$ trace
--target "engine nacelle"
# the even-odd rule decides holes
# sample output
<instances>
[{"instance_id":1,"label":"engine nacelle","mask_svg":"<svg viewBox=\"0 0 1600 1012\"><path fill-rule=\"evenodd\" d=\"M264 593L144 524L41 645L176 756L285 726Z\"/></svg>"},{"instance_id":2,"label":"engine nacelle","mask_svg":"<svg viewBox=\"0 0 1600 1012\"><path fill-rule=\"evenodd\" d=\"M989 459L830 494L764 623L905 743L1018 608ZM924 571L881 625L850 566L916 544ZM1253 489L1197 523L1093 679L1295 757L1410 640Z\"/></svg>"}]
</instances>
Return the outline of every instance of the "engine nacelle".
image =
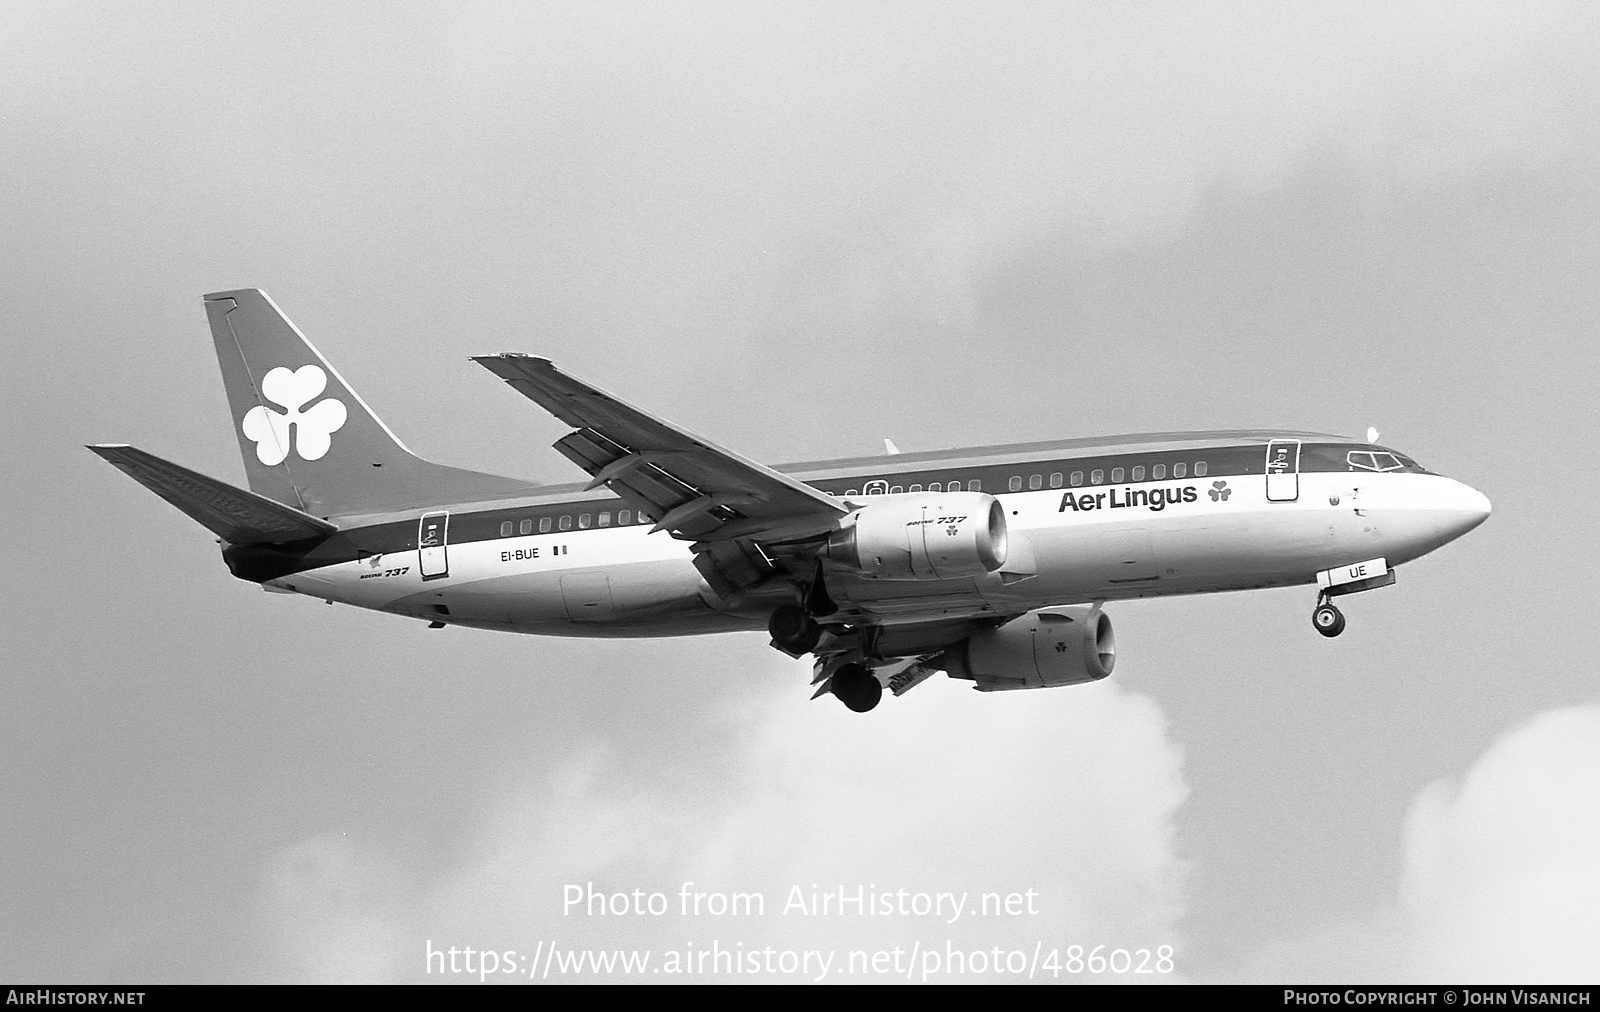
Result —
<instances>
[{"instance_id":1,"label":"engine nacelle","mask_svg":"<svg viewBox=\"0 0 1600 1012\"><path fill-rule=\"evenodd\" d=\"M1053 608L1030 612L998 628L982 630L946 650L938 662L951 677L974 681L976 689L983 691L1044 688L1094 681L1107 677L1114 667L1115 643L1110 618L1097 608Z\"/></svg>"},{"instance_id":2,"label":"engine nacelle","mask_svg":"<svg viewBox=\"0 0 1600 1012\"><path fill-rule=\"evenodd\" d=\"M992 495L970 492L904 494L857 509L830 538L825 554L828 558L869 577L886 580L934 580L981 576L999 569L1007 559L1007 534L1004 510Z\"/></svg>"}]
</instances>

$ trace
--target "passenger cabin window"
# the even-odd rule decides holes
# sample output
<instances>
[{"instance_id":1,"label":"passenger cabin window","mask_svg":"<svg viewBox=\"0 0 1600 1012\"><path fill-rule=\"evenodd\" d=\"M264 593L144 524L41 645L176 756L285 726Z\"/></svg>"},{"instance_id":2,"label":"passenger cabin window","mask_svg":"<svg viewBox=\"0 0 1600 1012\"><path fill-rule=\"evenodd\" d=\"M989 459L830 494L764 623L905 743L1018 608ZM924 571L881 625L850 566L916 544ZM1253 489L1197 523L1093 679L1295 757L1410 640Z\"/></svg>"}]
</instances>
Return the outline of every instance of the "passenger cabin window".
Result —
<instances>
[{"instance_id":1,"label":"passenger cabin window","mask_svg":"<svg viewBox=\"0 0 1600 1012\"><path fill-rule=\"evenodd\" d=\"M580 529L588 529L591 525L591 521L592 519L590 514L585 513L585 514L580 515L578 525Z\"/></svg>"},{"instance_id":2,"label":"passenger cabin window","mask_svg":"<svg viewBox=\"0 0 1600 1012\"><path fill-rule=\"evenodd\" d=\"M919 482L918 484L914 484L909 487L910 492L922 492L922 486Z\"/></svg>"},{"instance_id":3,"label":"passenger cabin window","mask_svg":"<svg viewBox=\"0 0 1600 1012\"><path fill-rule=\"evenodd\" d=\"M1124 469L1121 467L1112 468L1111 475L1111 480L1115 483L1124 481Z\"/></svg>"},{"instance_id":4,"label":"passenger cabin window","mask_svg":"<svg viewBox=\"0 0 1600 1012\"><path fill-rule=\"evenodd\" d=\"M890 488L890 494L898 494L903 491L903 487L899 485L895 485Z\"/></svg>"},{"instance_id":5,"label":"passenger cabin window","mask_svg":"<svg viewBox=\"0 0 1600 1012\"><path fill-rule=\"evenodd\" d=\"M1029 477L1029 490L1039 490L1042 486L1042 476L1038 474L1034 474Z\"/></svg>"},{"instance_id":6,"label":"passenger cabin window","mask_svg":"<svg viewBox=\"0 0 1600 1012\"><path fill-rule=\"evenodd\" d=\"M503 537L508 537L512 535L513 525L511 521L505 521L500 526L500 535Z\"/></svg>"},{"instance_id":7,"label":"passenger cabin window","mask_svg":"<svg viewBox=\"0 0 1600 1012\"><path fill-rule=\"evenodd\" d=\"M520 534L525 535L530 535L533 531L533 521L531 518L520 521L519 528Z\"/></svg>"},{"instance_id":8,"label":"passenger cabin window","mask_svg":"<svg viewBox=\"0 0 1600 1012\"><path fill-rule=\"evenodd\" d=\"M1155 480L1161 480L1165 478L1166 474L1166 467L1163 463L1152 466L1152 478Z\"/></svg>"},{"instance_id":9,"label":"passenger cabin window","mask_svg":"<svg viewBox=\"0 0 1600 1012\"><path fill-rule=\"evenodd\" d=\"M1145 466L1137 466L1132 469L1131 480L1135 482L1140 482L1145 480Z\"/></svg>"},{"instance_id":10,"label":"passenger cabin window","mask_svg":"<svg viewBox=\"0 0 1600 1012\"><path fill-rule=\"evenodd\" d=\"M1084 471L1073 471L1070 476L1070 485L1073 487L1078 487L1082 485L1084 481Z\"/></svg>"},{"instance_id":11,"label":"passenger cabin window","mask_svg":"<svg viewBox=\"0 0 1600 1012\"><path fill-rule=\"evenodd\" d=\"M552 521L550 517L541 517L539 523L539 529L540 533L547 533L551 531Z\"/></svg>"},{"instance_id":12,"label":"passenger cabin window","mask_svg":"<svg viewBox=\"0 0 1600 1012\"><path fill-rule=\"evenodd\" d=\"M610 526L611 520L611 515L609 511L599 513L598 518L598 526L603 528Z\"/></svg>"},{"instance_id":13,"label":"passenger cabin window","mask_svg":"<svg viewBox=\"0 0 1600 1012\"><path fill-rule=\"evenodd\" d=\"M1020 491L1022 487L1022 478L1019 476L1012 476L1009 480L1008 485L1009 491L1014 492Z\"/></svg>"},{"instance_id":14,"label":"passenger cabin window","mask_svg":"<svg viewBox=\"0 0 1600 1012\"><path fill-rule=\"evenodd\" d=\"M851 496L855 496L859 494L857 489L848 489L845 494L847 497Z\"/></svg>"},{"instance_id":15,"label":"passenger cabin window","mask_svg":"<svg viewBox=\"0 0 1600 1012\"><path fill-rule=\"evenodd\" d=\"M1059 472L1055 472L1050 474L1050 488L1060 488L1063 483L1063 474Z\"/></svg>"},{"instance_id":16,"label":"passenger cabin window","mask_svg":"<svg viewBox=\"0 0 1600 1012\"><path fill-rule=\"evenodd\" d=\"M631 522L631 510L623 510L618 513L617 521L619 525L629 525Z\"/></svg>"},{"instance_id":17,"label":"passenger cabin window","mask_svg":"<svg viewBox=\"0 0 1600 1012\"><path fill-rule=\"evenodd\" d=\"M572 525L572 517L569 515L563 515L559 521L559 529L563 531L570 530Z\"/></svg>"},{"instance_id":18,"label":"passenger cabin window","mask_svg":"<svg viewBox=\"0 0 1600 1012\"><path fill-rule=\"evenodd\" d=\"M1199 461L1195 463L1194 473L1196 477L1205 477L1208 473L1208 464L1204 461Z\"/></svg>"},{"instance_id":19,"label":"passenger cabin window","mask_svg":"<svg viewBox=\"0 0 1600 1012\"><path fill-rule=\"evenodd\" d=\"M968 481L967 485L967 490L973 492L981 491L981 481L976 479Z\"/></svg>"},{"instance_id":20,"label":"passenger cabin window","mask_svg":"<svg viewBox=\"0 0 1600 1012\"><path fill-rule=\"evenodd\" d=\"M1183 463L1178 463L1173 466L1173 474L1174 478L1182 478L1186 476L1187 472L1187 466Z\"/></svg>"},{"instance_id":21,"label":"passenger cabin window","mask_svg":"<svg viewBox=\"0 0 1600 1012\"><path fill-rule=\"evenodd\" d=\"M1103 469L1096 469L1091 472L1090 479L1090 483L1093 485L1098 485L1103 483L1104 475Z\"/></svg>"}]
</instances>

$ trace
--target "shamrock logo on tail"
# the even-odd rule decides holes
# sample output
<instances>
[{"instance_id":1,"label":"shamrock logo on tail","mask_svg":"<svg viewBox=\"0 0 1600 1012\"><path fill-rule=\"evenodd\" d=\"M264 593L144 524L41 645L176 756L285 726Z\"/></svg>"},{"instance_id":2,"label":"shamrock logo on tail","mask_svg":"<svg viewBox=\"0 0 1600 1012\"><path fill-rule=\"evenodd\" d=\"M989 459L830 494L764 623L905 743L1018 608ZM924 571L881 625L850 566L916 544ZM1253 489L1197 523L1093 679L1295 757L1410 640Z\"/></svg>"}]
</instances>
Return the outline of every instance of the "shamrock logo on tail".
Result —
<instances>
[{"instance_id":1,"label":"shamrock logo on tail","mask_svg":"<svg viewBox=\"0 0 1600 1012\"><path fill-rule=\"evenodd\" d=\"M250 409L242 419L242 433L257 444L256 453L260 462L268 466L277 466L289 455L291 445L302 459L310 461L322 458L331 449L331 435L345 424L348 410L339 399L325 398L302 412L301 407L322 393L327 383L326 373L317 365L306 365L295 371L282 367L272 369L262 379L261 392L266 399L285 409L278 413L262 404Z\"/></svg>"},{"instance_id":2,"label":"shamrock logo on tail","mask_svg":"<svg viewBox=\"0 0 1600 1012\"><path fill-rule=\"evenodd\" d=\"M1232 490L1227 487L1227 482L1222 480L1212 482L1213 486L1208 492L1209 496L1214 502L1219 501L1226 501L1231 494Z\"/></svg>"}]
</instances>

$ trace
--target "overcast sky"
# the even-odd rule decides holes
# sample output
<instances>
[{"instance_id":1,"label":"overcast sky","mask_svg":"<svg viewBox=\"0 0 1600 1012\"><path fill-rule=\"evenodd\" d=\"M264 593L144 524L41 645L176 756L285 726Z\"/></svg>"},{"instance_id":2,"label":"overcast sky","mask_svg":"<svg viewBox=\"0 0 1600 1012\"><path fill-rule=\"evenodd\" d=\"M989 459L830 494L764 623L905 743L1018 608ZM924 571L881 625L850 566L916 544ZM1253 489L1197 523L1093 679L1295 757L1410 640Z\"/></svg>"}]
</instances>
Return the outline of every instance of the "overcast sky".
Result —
<instances>
[{"instance_id":1,"label":"overcast sky","mask_svg":"<svg viewBox=\"0 0 1600 1012\"><path fill-rule=\"evenodd\" d=\"M675 948L1173 947L1175 978L1202 981L1592 981L1600 976L1600 761L1594 448L1600 356L1600 19L1591 5L271 5L0 4L0 298L7 340L0 494L11 531L0 733L0 979L55 982L427 980L425 946ZM753 458L775 462L857 454L1124 432L1258 426L1365 432L1485 492L1496 506L1488 524L1344 606L1350 628L1330 642L1310 628L1311 588L1115 605L1117 674L1091 687L983 696L941 676L863 716L808 696L808 670L751 635L590 643L450 629L260 591L227 575L210 535L80 447L124 440L229 481L244 481L199 295L232 287L265 288L414 450L441 461L556 483L578 475L549 445L564 430L466 358L476 352L527 351ZM1036 891L1036 912L1006 919L811 918L779 913L793 886L964 893ZM760 918L564 915L564 885L762 893Z\"/></svg>"}]
</instances>

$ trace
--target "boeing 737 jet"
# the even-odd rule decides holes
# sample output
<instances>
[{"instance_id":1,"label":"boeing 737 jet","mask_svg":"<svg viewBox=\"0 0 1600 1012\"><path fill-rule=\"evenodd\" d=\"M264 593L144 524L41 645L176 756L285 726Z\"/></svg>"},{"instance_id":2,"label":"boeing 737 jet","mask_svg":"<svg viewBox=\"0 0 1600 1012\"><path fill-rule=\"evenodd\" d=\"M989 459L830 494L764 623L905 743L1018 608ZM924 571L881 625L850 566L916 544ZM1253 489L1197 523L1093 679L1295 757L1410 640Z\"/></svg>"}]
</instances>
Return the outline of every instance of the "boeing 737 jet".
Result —
<instances>
[{"instance_id":1,"label":"boeing 737 jet","mask_svg":"<svg viewBox=\"0 0 1600 1012\"><path fill-rule=\"evenodd\" d=\"M1316 432L1237 430L1077 439L764 466L610 396L537 357L507 353L473 359L573 430L553 446L590 477L588 482L551 486L433 463L413 455L262 291L237 289L203 297L249 484L247 491L120 443L88 447L216 534L232 575L272 590L390 612L430 624L565 636L651 637L766 629L774 647L794 657L815 656L813 684L857 712L873 709L886 687L899 696L939 670L987 691L1063 686L1106 678L1114 668L1114 636L1104 603L1122 599L1314 584L1313 628L1331 638L1345 628L1335 598L1393 584L1396 568L1465 534L1490 515L1486 496L1387 447Z\"/></svg>"}]
</instances>

